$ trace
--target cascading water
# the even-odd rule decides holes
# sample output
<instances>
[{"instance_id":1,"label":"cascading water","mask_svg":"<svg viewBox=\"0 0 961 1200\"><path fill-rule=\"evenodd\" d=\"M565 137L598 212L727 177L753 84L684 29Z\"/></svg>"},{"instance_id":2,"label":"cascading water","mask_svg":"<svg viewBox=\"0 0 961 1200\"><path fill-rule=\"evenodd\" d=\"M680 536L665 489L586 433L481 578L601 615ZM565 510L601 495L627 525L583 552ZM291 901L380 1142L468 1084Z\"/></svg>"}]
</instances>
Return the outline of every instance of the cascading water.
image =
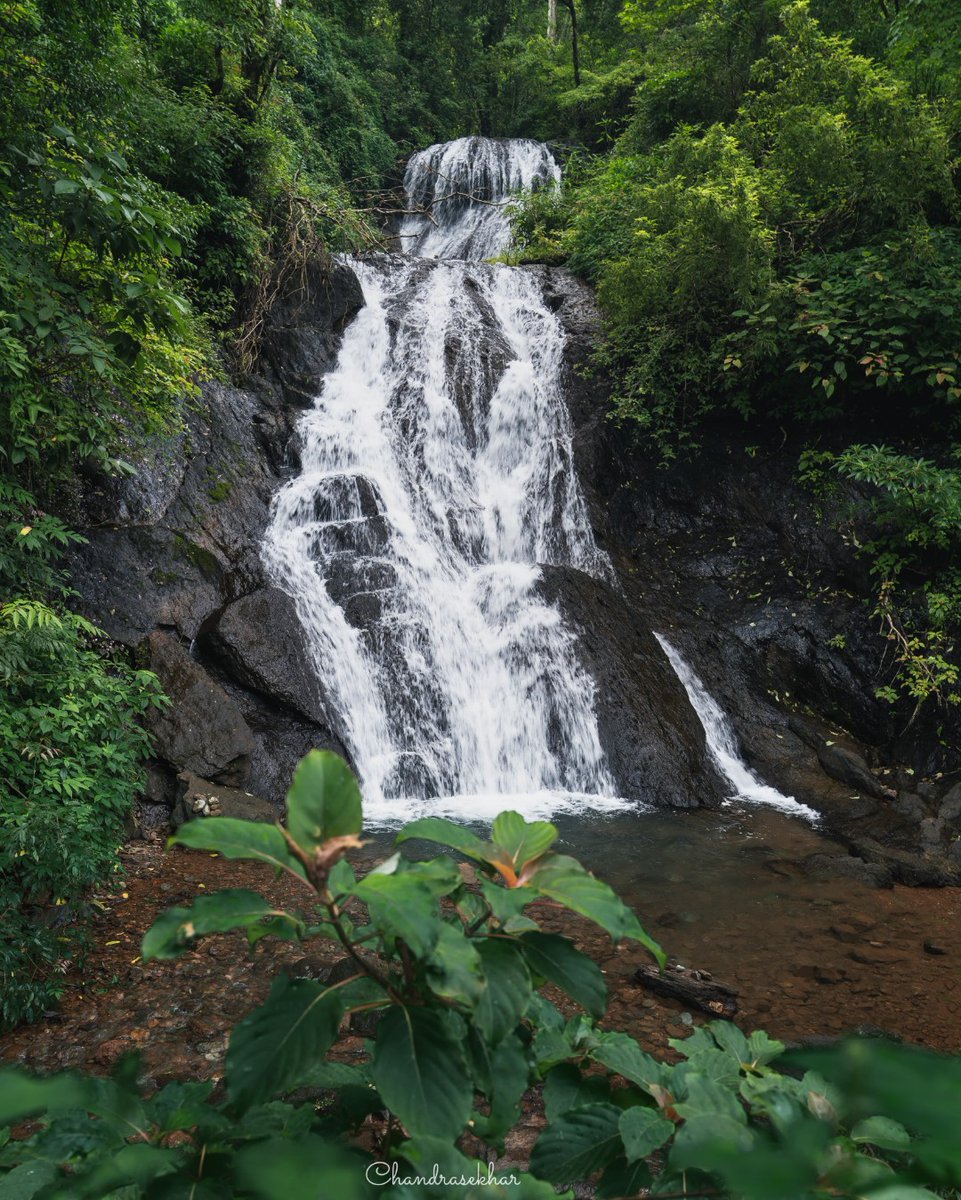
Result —
<instances>
[{"instance_id":1,"label":"cascading water","mask_svg":"<svg viewBox=\"0 0 961 1200\"><path fill-rule=\"evenodd\" d=\"M559 180L560 170L546 145L530 140L500 140L472 137L430 147L411 156L404 181L409 209L414 210L404 219L399 234L406 253L445 259L485 259L501 253L509 243L510 229L502 211L510 196Z\"/></svg>"},{"instance_id":2,"label":"cascading water","mask_svg":"<svg viewBox=\"0 0 961 1200\"><path fill-rule=\"evenodd\" d=\"M820 819L815 810L763 783L740 757L734 731L726 715L704 686L700 679L673 645L662 635L655 633L656 638L673 666L704 729L708 751L733 791L731 799L778 808L787 813L814 821Z\"/></svg>"},{"instance_id":3,"label":"cascading water","mask_svg":"<svg viewBox=\"0 0 961 1200\"><path fill-rule=\"evenodd\" d=\"M531 815L567 809L622 807L600 744L594 708L595 685L578 661L574 634L538 591L539 564L566 564L599 576L610 572L608 561L596 546L572 462L571 426L560 388L565 335L529 271L477 262L502 250L510 235L500 202L511 192L555 179L559 171L545 146L471 138L415 154L405 178L409 209L441 196L431 220L410 216L399 233L417 254L353 261L367 304L345 332L338 362L301 427L302 472L278 494L263 553L274 580L295 598L336 729L351 753L365 790L365 813L375 824L443 811L480 819L511 805ZM472 204L463 197L476 194L491 204Z\"/></svg>"}]
</instances>

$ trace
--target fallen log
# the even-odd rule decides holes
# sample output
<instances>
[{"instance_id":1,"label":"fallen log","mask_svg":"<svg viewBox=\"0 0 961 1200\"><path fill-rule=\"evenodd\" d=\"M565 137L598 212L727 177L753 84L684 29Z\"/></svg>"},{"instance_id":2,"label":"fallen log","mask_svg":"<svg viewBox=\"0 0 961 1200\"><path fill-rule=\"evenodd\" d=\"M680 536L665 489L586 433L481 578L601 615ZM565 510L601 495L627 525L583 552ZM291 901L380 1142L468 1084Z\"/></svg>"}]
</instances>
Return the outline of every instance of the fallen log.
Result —
<instances>
[{"instance_id":1,"label":"fallen log","mask_svg":"<svg viewBox=\"0 0 961 1200\"><path fill-rule=\"evenodd\" d=\"M682 967L678 964L669 963L662 973L656 967L640 966L632 977L634 981L656 994L665 996L681 1001L687 1006L714 1017L731 1017L738 1011L737 991L733 986L716 980L707 972Z\"/></svg>"}]
</instances>

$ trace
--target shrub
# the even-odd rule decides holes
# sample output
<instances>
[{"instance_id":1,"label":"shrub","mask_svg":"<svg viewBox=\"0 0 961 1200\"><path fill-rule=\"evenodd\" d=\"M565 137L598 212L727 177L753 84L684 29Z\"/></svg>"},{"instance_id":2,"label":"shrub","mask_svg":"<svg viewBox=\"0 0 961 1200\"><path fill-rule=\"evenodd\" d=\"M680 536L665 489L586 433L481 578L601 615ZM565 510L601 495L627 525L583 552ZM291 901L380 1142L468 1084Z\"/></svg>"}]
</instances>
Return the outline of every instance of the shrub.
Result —
<instances>
[{"instance_id":1,"label":"shrub","mask_svg":"<svg viewBox=\"0 0 961 1200\"><path fill-rule=\"evenodd\" d=\"M58 994L57 976L83 945L79 922L84 913L86 892L116 869L118 851L133 798L141 782L141 764L149 749L149 737L137 720L149 706L164 703L155 675L129 669L121 660L104 654L101 633L79 615L57 612L39 601L19 599L0 606L0 773L5 783L0 825L0 1026L37 1018Z\"/></svg>"}]
</instances>

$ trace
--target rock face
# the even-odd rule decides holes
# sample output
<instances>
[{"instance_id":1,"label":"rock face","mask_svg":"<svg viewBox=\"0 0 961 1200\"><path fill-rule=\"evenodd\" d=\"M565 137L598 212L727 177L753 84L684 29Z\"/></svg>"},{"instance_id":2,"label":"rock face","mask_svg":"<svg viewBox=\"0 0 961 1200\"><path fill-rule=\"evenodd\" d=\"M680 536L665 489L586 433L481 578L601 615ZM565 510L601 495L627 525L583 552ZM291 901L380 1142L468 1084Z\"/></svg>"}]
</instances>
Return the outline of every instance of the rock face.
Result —
<instances>
[{"instance_id":1,"label":"rock face","mask_svg":"<svg viewBox=\"0 0 961 1200\"><path fill-rule=\"evenodd\" d=\"M297 760L312 747L343 749L328 725L322 694L311 678L291 601L268 584L258 552L273 493L297 464L296 423L300 410L311 401L335 356L343 327L364 303L354 272L341 265L315 264L300 289L281 298L268 319L258 371L243 388L207 383L200 403L184 411L185 431L146 454L135 477L125 481L91 479L73 521L89 540L72 554L71 571L80 609L156 671L174 705L153 719L157 762L151 770L141 824L152 825L177 801L177 774L187 770L205 786L243 785L278 806Z\"/></svg>"},{"instance_id":2,"label":"rock face","mask_svg":"<svg viewBox=\"0 0 961 1200\"><path fill-rule=\"evenodd\" d=\"M153 736L155 755L171 767L181 767L206 778L233 784L243 784L249 773L249 758L255 747L254 739L239 707L174 638L167 634L156 631L148 636L149 666L156 673L167 696L175 699L170 708L152 712L146 721Z\"/></svg>"},{"instance_id":3,"label":"rock face","mask_svg":"<svg viewBox=\"0 0 961 1200\"><path fill-rule=\"evenodd\" d=\"M321 687L312 668L310 656L293 600L276 587L265 587L238 599L216 613L202 627L199 640L205 655L214 661L237 682L291 709L309 722L326 726L328 718Z\"/></svg>"},{"instance_id":4,"label":"rock face","mask_svg":"<svg viewBox=\"0 0 961 1200\"><path fill-rule=\"evenodd\" d=\"M597 685L596 706L600 738L612 772L622 793L659 807L690 808L720 804L724 787L706 754L704 731L688 701L685 692L649 629L638 622L620 594L608 585L571 568L543 567L540 587L548 599L559 602L563 613L579 632L578 653Z\"/></svg>"}]
</instances>

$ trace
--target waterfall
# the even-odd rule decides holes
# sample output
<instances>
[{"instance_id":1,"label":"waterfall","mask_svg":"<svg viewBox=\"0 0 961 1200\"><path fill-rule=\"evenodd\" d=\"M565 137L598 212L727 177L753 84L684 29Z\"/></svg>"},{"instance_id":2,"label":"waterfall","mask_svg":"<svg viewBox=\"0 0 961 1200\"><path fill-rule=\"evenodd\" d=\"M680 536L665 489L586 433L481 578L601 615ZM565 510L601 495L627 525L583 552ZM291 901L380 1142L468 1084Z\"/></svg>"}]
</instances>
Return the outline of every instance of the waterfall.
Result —
<instances>
[{"instance_id":1,"label":"waterfall","mask_svg":"<svg viewBox=\"0 0 961 1200\"><path fill-rule=\"evenodd\" d=\"M538 589L540 564L565 564L600 577L611 573L607 557L597 548L572 460L572 429L562 392L564 333L530 271L480 262L505 247L510 231L500 203L512 192L557 178L558 170L546 148L532 142L469 138L414 155L406 176L409 209L439 198L431 217L409 216L400 231L411 254L374 256L351 262L362 284L366 305L346 330L338 360L301 425L302 469L277 495L262 554L270 574L295 600L336 731L347 746L365 789L365 815L375 824L436 812L482 819L508 806L532 814L622 807L600 743L594 705L595 685L578 660L575 634Z\"/></svg>"},{"instance_id":2,"label":"waterfall","mask_svg":"<svg viewBox=\"0 0 961 1200\"><path fill-rule=\"evenodd\" d=\"M399 233L405 252L423 257L451 259L483 259L499 255L509 244L510 230L503 211L508 198L519 192L534 189L560 179L560 170L546 146L528 139L500 140L472 137L430 147L411 156L404 178L408 209L429 209L430 216L415 212L404 218Z\"/></svg>"},{"instance_id":3,"label":"waterfall","mask_svg":"<svg viewBox=\"0 0 961 1200\"><path fill-rule=\"evenodd\" d=\"M815 822L820 818L815 810L763 783L740 757L734 730L726 715L687 662L670 642L662 635L655 633L656 638L673 666L704 729L708 751L732 790L732 797L747 803L772 806L792 815L800 816Z\"/></svg>"}]
</instances>

